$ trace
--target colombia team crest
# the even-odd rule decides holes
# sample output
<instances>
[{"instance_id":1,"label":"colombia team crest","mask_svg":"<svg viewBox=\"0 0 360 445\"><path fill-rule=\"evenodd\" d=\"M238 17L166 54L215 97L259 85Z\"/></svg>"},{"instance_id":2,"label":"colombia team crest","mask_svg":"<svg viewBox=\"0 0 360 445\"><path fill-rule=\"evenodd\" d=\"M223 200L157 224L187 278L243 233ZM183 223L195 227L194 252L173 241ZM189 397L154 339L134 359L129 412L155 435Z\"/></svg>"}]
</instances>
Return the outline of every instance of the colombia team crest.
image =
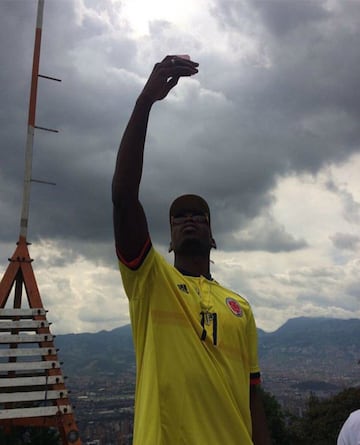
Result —
<instances>
[{"instance_id":1,"label":"colombia team crest","mask_svg":"<svg viewBox=\"0 0 360 445\"><path fill-rule=\"evenodd\" d=\"M238 301L237 301L233 298L228 297L227 299L226 297L226 303L227 307L231 310L232 313L238 317L240 317L243 315L243 311Z\"/></svg>"}]
</instances>

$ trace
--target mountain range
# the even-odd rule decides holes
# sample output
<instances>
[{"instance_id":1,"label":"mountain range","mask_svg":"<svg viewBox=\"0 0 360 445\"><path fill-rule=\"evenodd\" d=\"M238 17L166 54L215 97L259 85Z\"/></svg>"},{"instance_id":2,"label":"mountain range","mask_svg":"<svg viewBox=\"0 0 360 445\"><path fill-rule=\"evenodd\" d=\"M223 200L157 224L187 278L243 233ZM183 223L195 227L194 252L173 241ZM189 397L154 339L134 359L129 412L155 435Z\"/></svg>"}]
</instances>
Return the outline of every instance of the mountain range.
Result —
<instances>
[{"instance_id":1,"label":"mountain range","mask_svg":"<svg viewBox=\"0 0 360 445\"><path fill-rule=\"evenodd\" d=\"M287 374L296 372L313 378L331 376L340 378L349 374L353 377L357 375L360 382L360 369L358 365L360 357L360 320L356 319L341 320L343 319L301 317L289 320L274 332L267 332L258 328L259 358L263 374L269 374L279 371ZM108 331L102 331L95 333L88 333L56 335L55 343L59 350L59 358L63 363L62 368L69 377L83 375L92 376L101 374L116 375L126 372L135 372L135 360L131 329L130 324Z\"/></svg>"}]
</instances>

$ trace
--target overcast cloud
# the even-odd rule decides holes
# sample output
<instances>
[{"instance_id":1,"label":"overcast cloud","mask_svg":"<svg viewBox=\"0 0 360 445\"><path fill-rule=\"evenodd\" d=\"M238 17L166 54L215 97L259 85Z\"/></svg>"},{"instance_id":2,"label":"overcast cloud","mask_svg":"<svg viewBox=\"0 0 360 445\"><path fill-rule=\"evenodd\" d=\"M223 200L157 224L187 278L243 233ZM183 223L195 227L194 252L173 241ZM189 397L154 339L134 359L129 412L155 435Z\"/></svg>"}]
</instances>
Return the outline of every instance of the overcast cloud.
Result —
<instances>
[{"instance_id":1,"label":"overcast cloud","mask_svg":"<svg viewBox=\"0 0 360 445\"><path fill-rule=\"evenodd\" d=\"M113 250L110 187L117 148L135 101L154 64L168 54L188 54L200 64L198 76L181 80L165 101L154 105L149 125L141 194L155 245L172 261L166 250L169 242L168 207L173 198L187 191L202 194L211 206L213 233L219 248L213 252L213 277L250 299L259 327L271 331L293 316L360 317L360 86L360 5L359 1L215 0L184 1L108 0L45 0L40 74L62 78L61 83L39 78L37 125L60 130L58 134L36 131L34 145L33 178L56 182L56 187L33 183L28 236L33 265L43 300L56 333L107 330L129 322L127 305ZM1 117L0 122L0 201L2 221L0 232L0 259L4 272L18 238L21 207L28 106L37 4L36 0L3 0L0 4L1 69L0 74Z\"/></svg>"}]
</instances>

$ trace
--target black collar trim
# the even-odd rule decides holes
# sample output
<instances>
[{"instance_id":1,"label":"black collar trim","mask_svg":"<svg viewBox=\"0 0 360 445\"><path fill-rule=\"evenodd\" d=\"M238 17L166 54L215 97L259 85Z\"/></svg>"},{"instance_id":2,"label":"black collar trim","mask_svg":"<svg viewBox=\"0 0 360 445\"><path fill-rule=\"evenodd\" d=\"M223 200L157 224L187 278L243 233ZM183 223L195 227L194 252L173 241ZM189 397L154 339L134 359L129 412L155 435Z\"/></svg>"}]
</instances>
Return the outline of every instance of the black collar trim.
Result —
<instances>
[{"instance_id":1,"label":"black collar trim","mask_svg":"<svg viewBox=\"0 0 360 445\"><path fill-rule=\"evenodd\" d=\"M183 275L186 276L195 277L199 277L202 275L195 275L190 273L183 269L178 269L180 268L176 269ZM210 273L208 274L202 274L205 278L211 281L213 281L213 279Z\"/></svg>"}]
</instances>

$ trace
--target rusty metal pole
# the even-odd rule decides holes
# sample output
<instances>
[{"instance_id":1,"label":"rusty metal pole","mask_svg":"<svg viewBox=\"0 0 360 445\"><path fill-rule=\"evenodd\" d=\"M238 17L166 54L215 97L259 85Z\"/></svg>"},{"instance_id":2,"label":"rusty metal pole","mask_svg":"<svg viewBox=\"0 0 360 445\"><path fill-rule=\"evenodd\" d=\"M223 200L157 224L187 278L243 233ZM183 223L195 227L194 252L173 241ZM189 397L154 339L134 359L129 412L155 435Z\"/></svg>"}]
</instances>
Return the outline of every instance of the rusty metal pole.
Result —
<instances>
[{"instance_id":1,"label":"rusty metal pole","mask_svg":"<svg viewBox=\"0 0 360 445\"><path fill-rule=\"evenodd\" d=\"M19 242L26 242L28 223L32 172L33 145L35 124L36 106L38 82L40 57L42 27L44 4L44 0L38 0L38 5L36 27L34 49L31 86L28 119L28 125L26 146L25 155L25 163L24 182L23 199L20 226L20 235Z\"/></svg>"}]
</instances>

